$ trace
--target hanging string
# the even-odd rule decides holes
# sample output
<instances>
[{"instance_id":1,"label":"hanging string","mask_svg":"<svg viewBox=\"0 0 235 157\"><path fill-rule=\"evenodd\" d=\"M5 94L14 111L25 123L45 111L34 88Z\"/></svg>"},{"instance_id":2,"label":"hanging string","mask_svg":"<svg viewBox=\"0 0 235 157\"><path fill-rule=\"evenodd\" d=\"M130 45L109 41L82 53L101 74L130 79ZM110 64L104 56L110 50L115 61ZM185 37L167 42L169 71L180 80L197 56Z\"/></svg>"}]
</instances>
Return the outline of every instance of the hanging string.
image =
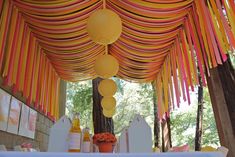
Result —
<instances>
[{"instance_id":1,"label":"hanging string","mask_svg":"<svg viewBox=\"0 0 235 157\"><path fill-rule=\"evenodd\" d=\"M107 56L108 52L108 45L105 45L105 53Z\"/></svg>"},{"instance_id":2,"label":"hanging string","mask_svg":"<svg viewBox=\"0 0 235 157\"><path fill-rule=\"evenodd\" d=\"M103 9L107 8L106 7L106 0L103 0Z\"/></svg>"},{"instance_id":3,"label":"hanging string","mask_svg":"<svg viewBox=\"0 0 235 157\"><path fill-rule=\"evenodd\" d=\"M107 8L106 7L106 0L102 0L103 4L103 9ZM108 45L105 45L105 53L107 56L108 52Z\"/></svg>"}]
</instances>

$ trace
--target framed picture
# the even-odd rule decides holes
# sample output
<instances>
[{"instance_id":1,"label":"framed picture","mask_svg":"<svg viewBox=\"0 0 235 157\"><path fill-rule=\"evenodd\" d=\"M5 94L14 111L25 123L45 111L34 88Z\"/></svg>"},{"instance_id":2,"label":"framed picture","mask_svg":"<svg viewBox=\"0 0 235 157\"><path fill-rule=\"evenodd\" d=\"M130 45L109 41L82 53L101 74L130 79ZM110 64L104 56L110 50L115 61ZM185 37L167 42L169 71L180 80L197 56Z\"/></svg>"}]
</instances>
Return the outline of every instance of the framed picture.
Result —
<instances>
[{"instance_id":1,"label":"framed picture","mask_svg":"<svg viewBox=\"0 0 235 157\"><path fill-rule=\"evenodd\" d=\"M18 101L15 97L12 97L10 105L10 108L8 120L7 132L13 133L16 134L18 133L19 122L20 114L21 110L22 102Z\"/></svg>"},{"instance_id":2,"label":"framed picture","mask_svg":"<svg viewBox=\"0 0 235 157\"><path fill-rule=\"evenodd\" d=\"M27 137L34 139L36 126L37 114L37 112L35 110L31 109L30 108L29 117L29 136Z\"/></svg>"},{"instance_id":3,"label":"framed picture","mask_svg":"<svg viewBox=\"0 0 235 157\"><path fill-rule=\"evenodd\" d=\"M29 113L30 109L27 105L23 104L22 105L20 120L19 131L19 135L27 137L29 136Z\"/></svg>"},{"instance_id":4,"label":"framed picture","mask_svg":"<svg viewBox=\"0 0 235 157\"><path fill-rule=\"evenodd\" d=\"M8 120L9 110L11 95L10 95L6 92L1 89L0 90L0 130L6 131L7 129L7 124Z\"/></svg>"}]
</instances>

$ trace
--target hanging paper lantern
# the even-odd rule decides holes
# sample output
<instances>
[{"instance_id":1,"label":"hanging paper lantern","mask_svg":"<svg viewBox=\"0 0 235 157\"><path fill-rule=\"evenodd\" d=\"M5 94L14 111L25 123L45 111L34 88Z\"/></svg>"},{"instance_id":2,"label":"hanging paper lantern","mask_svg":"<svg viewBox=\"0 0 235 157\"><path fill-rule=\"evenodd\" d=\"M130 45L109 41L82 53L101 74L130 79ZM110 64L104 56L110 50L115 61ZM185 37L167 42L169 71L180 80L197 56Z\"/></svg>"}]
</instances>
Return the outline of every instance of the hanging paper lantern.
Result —
<instances>
[{"instance_id":1,"label":"hanging paper lantern","mask_svg":"<svg viewBox=\"0 0 235 157\"><path fill-rule=\"evenodd\" d=\"M102 55L97 58L94 65L94 68L97 75L102 78L109 78L117 74L119 69L119 64L116 58L111 55L107 54L106 55Z\"/></svg>"},{"instance_id":2,"label":"hanging paper lantern","mask_svg":"<svg viewBox=\"0 0 235 157\"><path fill-rule=\"evenodd\" d=\"M116 93L117 89L117 86L115 82L111 79L106 79L102 80L99 84L98 89L99 93L103 96L112 96Z\"/></svg>"},{"instance_id":3,"label":"hanging paper lantern","mask_svg":"<svg viewBox=\"0 0 235 157\"><path fill-rule=\"evenodd\" d=\"M114 109L116 106L116 101L114 97L103 97L101 101L101 105L103 109L110 110Z\"/></svg>"},{"instance_id":4,"label":"hanging paper lantern","mask_svg":"<svg viewBox=\"0 0 235 157\"><path fill-rule=\"evenodd\" d=\"M118 39L121 34L122 30L122 23L120 17L114 12L108 9L103 9L95 12L88 18L87 26L87 30L90 37L93 41L99 44L105 45L110 44L114 42Z\"/></svg>"},{"instance_id":5,"label":"hanging paper lantern","mask_svg":"<svg viewBox=\"0 0 235 157\"><path fill-rule=\"evenodd\" d=\"M106 117L111 118L115 113L115 107L113 110L109 110L103 109L103 115Z\"/></svg>"}]
</instances>

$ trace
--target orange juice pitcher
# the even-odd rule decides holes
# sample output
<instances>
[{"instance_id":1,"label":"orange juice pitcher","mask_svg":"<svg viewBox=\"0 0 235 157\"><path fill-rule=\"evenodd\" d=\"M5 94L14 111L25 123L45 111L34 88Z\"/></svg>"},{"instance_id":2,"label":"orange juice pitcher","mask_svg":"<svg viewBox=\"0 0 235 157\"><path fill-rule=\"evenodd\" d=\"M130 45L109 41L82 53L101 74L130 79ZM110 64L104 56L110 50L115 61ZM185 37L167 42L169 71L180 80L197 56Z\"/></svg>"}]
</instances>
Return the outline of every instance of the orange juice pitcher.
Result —
<instances>
[{"instance_id":1,"label":"orange juice pitcher","mask_svg":"<svg viewBox=\"0 0 235 157\"><path fill-rule=\"evenodd\" d=\"M83 143L82 141L83 145L83 152L88 153L90 152L91 146L91 141L90 137L89 128L85 128L84 134L83 137Z\"/></svg>"},{"instance_id":2,"label":"orange juice pitcher","mask_svg":"<svg viewBox=\"0 0 235 157\"><path fill-rule=\"evenodd\" d=\"M72 122L72 126L69 132L69 150L67 151L72 152L80 152L81 150L81 134L80 121L80 117L79 113L78 113L74 114L74 116Z\"/></svg>"}]
</instances>

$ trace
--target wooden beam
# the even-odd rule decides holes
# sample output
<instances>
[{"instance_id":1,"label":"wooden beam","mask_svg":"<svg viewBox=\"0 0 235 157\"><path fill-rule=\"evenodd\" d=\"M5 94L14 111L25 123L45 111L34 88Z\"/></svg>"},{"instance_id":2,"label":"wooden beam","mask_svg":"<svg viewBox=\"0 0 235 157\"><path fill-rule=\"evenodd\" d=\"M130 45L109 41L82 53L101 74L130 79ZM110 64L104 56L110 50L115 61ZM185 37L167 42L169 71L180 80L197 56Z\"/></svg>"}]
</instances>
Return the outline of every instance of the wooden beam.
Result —
<instances>
[{"instance_id":1,"label":"wooden beam","mask_svg":"<svg viewBox=\"0 0 235 157\"><path fill-rule=\"evenodd\" d=\"M161 132L160 131L160 123L161 123L158 117L157 106L157 99L156 92L155 83L153 82L150 84L152 85L153 93L153 97L154 113L154 146L160 148L161 142L160 144L161 139L160 141L160 136Z\"/></svg>"},{"instance_id":2,"label":"wooden beam","mask_svg":"<svg viewBox=\"0 0 235 157\"><path fill-rule=\"evenodd\" d=\"M60 84L59 99L59 118L63 116L64 114L65 116L66 102L66 93L67 83L68 82L61 80Z\"/></svg>"},{"instance_id":3,"label":"wooden beam","mask_svg":"<svg viewBox=\"0 0 235 157\"><path fill-rule=\"evenodd\" d=\"M212 104L213 109L216 122L220 140L222 146L224 146L228 148L229 150L228 157L235 157L235 141L233 131L232 121L231 120L227 103L226 102L225 96L222 84L219 73L217 68L215 68L210 70L210 77L207 77L208 87ZM234 92L229 94L234 97Z\"/></svg>"},{"instance_id":4,"label":"wooden beam","mask_svg":"<svg viewBox=\"0 0 235 157\"><path fill-rule=\"evenodd\" d=\"M198 93L198 104L197 113L196 124L195 141L195 151L201 151L202 139L202 131L203 133L202 129L203 115L203 89L201 76L199 74L198 78L199 80Z\"/></svg>"},{"instance_id":5,"label":"wooden beam","mask_svg":"<svg viewBox=\"0 0 235 157\"><path fill-rule=\"evenodd\" d=\"M170 118L168 117L165 119L167 120L163 119L161 124L162 130L162 150L163 152L167 152L172 146L171 137L171 133L170 122Z\"/></svg>"}]
</instances>

